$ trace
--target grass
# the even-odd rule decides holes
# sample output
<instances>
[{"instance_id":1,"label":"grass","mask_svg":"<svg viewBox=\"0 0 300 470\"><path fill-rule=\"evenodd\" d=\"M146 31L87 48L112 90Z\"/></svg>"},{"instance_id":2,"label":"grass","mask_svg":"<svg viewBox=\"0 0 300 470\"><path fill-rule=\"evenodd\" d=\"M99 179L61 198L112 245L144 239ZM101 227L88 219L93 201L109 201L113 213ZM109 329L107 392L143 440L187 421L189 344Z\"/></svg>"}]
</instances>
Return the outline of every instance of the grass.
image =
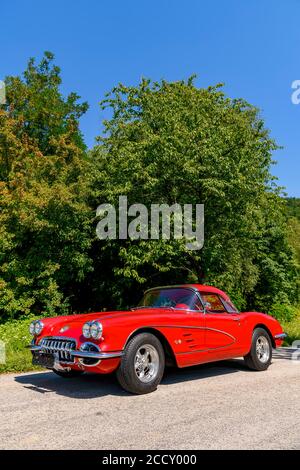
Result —
<instances>
[{"instance_id":1,"label":"grass","mask_svg":"<svg viewBox=\"0 0 300 470\"><path fill-rule=\"evenodd\" d=\"M283 321L281 322L284 332L287 333L288 337L286 339L284 343L285 346L290 345L292 345L293 341L300 340L300 310L299 308L296 315L291 321L287 322Z\"/></svg>"},{"instance_id":2,"label":"grass","mask_svg":"<svg viewBox=\"0 0 300 470\"><path fill-rule=\"evenodd\" d=\"M27 319L10 321L2 324L0 324L0 341L4 343L6 359L5 363L0 363L0 373L9 372L22 372L40 369L37 367L31 364L32 359L31 352L25 347L31 342L32 338L29 332L29 325L34 318L32 317Z\"/></svg>"},{"instance_id":3,"label":"grass","mask_svg":"<svg viewBox=\"0 0 300 470\"><path fill-rule=\"evenodd\" d=\"M31 352L25 347L30 343L32 338L29 332L29 324L34 318L32 317L27 319L10 321L2 324L0 324L0 340L5 344L6 354L6 361L3 365L0 360L0 373L11 372L22 372L34 370L42 370L38 367L31 364ZM284 330L288 335L288 336L284 344L285 346L290 345L296 340L300 340L300 308L295 316L290 322L281 321ZM0 349L0 358L1 360L1 347Z\"/></svg>"}]
</instances>

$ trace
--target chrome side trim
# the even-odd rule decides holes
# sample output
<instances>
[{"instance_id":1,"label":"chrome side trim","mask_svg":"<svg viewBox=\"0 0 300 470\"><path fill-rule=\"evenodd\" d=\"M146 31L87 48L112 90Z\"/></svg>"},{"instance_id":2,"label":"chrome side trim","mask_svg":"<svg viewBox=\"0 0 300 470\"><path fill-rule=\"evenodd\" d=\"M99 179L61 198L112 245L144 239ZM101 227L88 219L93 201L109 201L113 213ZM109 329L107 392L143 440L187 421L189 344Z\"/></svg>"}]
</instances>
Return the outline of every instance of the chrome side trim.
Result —
<instances>
[{"instance_id":1,"label":"chrome side trim","mask_svg":"<svg viewBox=\"0 0 300 470\"><path fill-rule=\"evenodd\" d=\"M160 329L167 328L173 328L192 329L197 329L209 331L215 331L223 334L230 337L230 338L234 340L235 343L236 339L236 338L227 332L214 328L202 326L179 325L150 325L148 326L139 328L136 330L134 331L137 331L142 328L162 328Z\"/></svg>"},{"instance_id":2,"label":"chrome side trim","mask_svg":"<svg viewBox=\"0 0 300 470\"><path fill-rule=\"evenodd\" d=\"M180 352L176 354L179 355L181 355L179 356L195 353L206 352L213 351L221 349L227 348L233 344L235 343L230 343L230 344L223 346L214 347L210 348L196 350Z\"/></svg>"},{"instance_id":3,"label":"chrome side trim","mask_svg":"<svg viewBox=\"0 0 300 470\"><path fill-rule=\"evenodd\" d=\"M214 331L225 335L229 337L232 341L232 342L226 345L210 348L196 350L180 352L176 353L178 355L182 355L194 353L205 352L213 350L217 350L227 348L231 346L236 343L236 338L230 334L222 330L217 329L215 328L205 327L201 327L181 326L175 326L175 328L199 329L207 331Z\"/></svg>"},{"instance_id":4,"label":"chrome side trim","mask_svg":"<svg viewBox=\"0 0 300 470\"><path fill-rule=\"evenodd\" d=\"M274 335L274 339L283 339L287 337L287 334L285 333L282 333Z\"/></svg>"},{"instance_id":5,"label":"chrome side trim","mask_svg":"<svg viewBox=\"0 0 300 470\"><path fill-rule=\"evenodd\" d=\"M236 338L230 334L224 331L213 328L202 326L198 326L176 325L148 325L146 326L137 328L129 334L123 346L123 350L124 350L130 338L137 332L142 329L147 328L153 329L159 331L164 328L190 329L196 329L208 331L215 331L223 334L231 338L232 342L227 345L214 348L200 350L188 351L177 353L174 352L173 346L169 343L172 350L175 356L185 354L189 354L195 352L203 352L208 351L214 349L218 349L227 348L231 346L237 342Z\"/></svg>"}]
</instances>

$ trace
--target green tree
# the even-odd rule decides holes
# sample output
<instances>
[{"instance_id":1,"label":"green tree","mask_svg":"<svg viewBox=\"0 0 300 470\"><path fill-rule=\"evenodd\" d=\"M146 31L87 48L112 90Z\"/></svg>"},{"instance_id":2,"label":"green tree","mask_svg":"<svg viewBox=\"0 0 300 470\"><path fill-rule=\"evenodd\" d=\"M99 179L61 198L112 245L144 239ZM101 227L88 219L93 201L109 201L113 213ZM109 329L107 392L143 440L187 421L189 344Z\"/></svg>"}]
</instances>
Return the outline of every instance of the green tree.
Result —
<instances>
[{"instance_id":1,"label":"green tree","mask_svg":"<svg viewBox=\"0 0 300 470\"><path fill-rule=\"evenodd\" d=\"M16 317L21 314L34 313L54 314L63 311L67 304L74 302L76 287L93 266L88 253L91 243L90 225L94 217L88 204L89 194L89 163L86 156L78 122L79 117L86 110L86 104L77 104L77 95L71 94L65 99L62 95L59 88L61 81L58 68L53 63L53 56L47 52L40 64L36 66L34 60L30 60L23 77L10 77L6 79L7 97L7 105L0 110L0 300L1 318Z\"/></svg>"},{"instance_id":2,"label":"green tree","mask_svg":"<svg viewBox=\"0 0 300 470\"><path fill-rule=\"evenodd\" d=\"M291 197L289 198L285 198L286 204L286 212L288 217L294 217L300 220L300 198Z\"/></svg>"},{"instance_id":3,"label":"green tree","mask_svg":"<svg viewBox=\"0 0 300 470\"><path fill-rule=\"evenodd\" d=\"M79 119L88 107L73 92L65 99L60 90L60 70L53 62L53 55L47 52L38 66L31 58L23 77L7 77L6 82L8 103L0 108L0 308L1 320L31 313L54 314L69 311L129 306L138 300L142 286L198 281L217 285L228 291L241 307L268 309L280 302L296 302L298 294L297 273L297 226L290 218L288 225L280 192L269 172L274 144L257 109L242 100L233 100L225 96L220 85L205 89L197 88L192 79L175 83L142 81L138 87L116 86L102 103L103 108L110 108L113 116L104 123L105 133L92 151L87 152L79 127ZM117 205L119 195L128 195L128 203L143 203L150 209L151 203L205 204L205 244L201 251L187 251L184 240L113 240L101 241L96 239L96 207L105 201Z\"/></svg>"},{"instance_id":4,"label":"green tree","mask_svg":"<svg viewBox=\"0 0 300 470\"><path fill-rule=\"evenodd\" d=\"M151 285L163 282L167 283L197 281L218 285L231 293L241 306L257 306L264 308L284 292L287 300L295 295L293 284L295 273L291 250L287 242L280 200L280 191L269 171L272 160L272 152L278 147L271 138L257 109L243 100L233 100L225 96L220 85L205 89L197 88L192 78L186 81L171 83L163 81L156 84L144 79L138 87L127 87L121 84L114 88L102 103L103 108L109 108L112 113L111 119L105 121L105 135L99 137L99 143L91 153L98 166L98 191L94 193L99 202L117 203L119 195L127 195L129 204L140 202L150 208L151 203L193 203L205 203L205 242L202 251L187 251L183 241L173 240L155 240L98 242L101 255L114 260L106 274L113 282L113 289L106 291L121 304L124 290L131 286L135 291L138 284Z\"/></svg>"},{"instance_id":5,"label":"green tree","mask_svg":"<svg viewBox=\"0 0 300 470\"><path fill-rule=\"evenodd\" d=\"M51 155L59 150L61 136L68 135L68 142L73 144L82 149L86 148L79 127L79 118L88 110L88 105L86 102L78 103L79 96L75 93L71 93L65 98L61 95L60 87L61 83L60 68L54 64L54 55L50 52L46 51L43 58L39 64L36 64L35 59L31 58L25 71L23 77L15 76L10 76L5 79L7 99L10 115L13 118L22 118L22 127L21 132L35 140L41 152L45 155Z\"/></svg>"},{"instance_id":6,"label":"green tree","mask_svg":"<svg viewBox=\"0 0 300 470\"><path fill-rule=\"evenodd\" d=\"M295 252L296 258L298 262L299 266L300 264L300 222L299 218L294 217L290 217L289 219L288 217L288 223L289 241Z\"/></svg>"}]
</instances>

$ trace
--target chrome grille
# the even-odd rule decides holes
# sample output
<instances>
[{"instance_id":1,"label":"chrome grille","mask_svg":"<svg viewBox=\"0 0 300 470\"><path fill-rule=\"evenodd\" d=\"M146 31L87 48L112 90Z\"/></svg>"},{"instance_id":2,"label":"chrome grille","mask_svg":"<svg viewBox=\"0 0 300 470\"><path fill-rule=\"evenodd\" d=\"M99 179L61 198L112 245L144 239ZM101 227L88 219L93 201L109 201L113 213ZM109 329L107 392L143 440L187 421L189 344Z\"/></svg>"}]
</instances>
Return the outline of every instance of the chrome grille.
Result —
<instances>
[{"instance_id":1,"label":"chrome grille","mask_svg":"<svg viewBox=\"0 0 300 470\"><path fill-rule=\"evenodd\" d=\"M51 337L47 338L43 338L41 342L40 341L40 346L42 346L44 352L52 354L57 353L59 362L68 363L74 363L74 357L72 357L71 352L76 349L76 344L75 340L65 338L61 337L55 338L57 337Z\"/></svg>"}]
</instances>

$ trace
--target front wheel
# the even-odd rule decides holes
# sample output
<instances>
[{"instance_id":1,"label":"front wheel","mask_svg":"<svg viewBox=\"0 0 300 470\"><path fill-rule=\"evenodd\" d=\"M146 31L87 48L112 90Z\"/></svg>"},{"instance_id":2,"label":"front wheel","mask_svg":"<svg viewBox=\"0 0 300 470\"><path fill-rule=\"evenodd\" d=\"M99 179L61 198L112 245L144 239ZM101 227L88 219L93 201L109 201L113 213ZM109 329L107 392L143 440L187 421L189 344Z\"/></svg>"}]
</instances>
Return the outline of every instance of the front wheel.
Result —
<instances>
[{"instance_id":1,"label":"front wheel","mask_svg":"<svg viewBox=\"0 0 300 470\"><path fill-rule=\"evenodd\" d=\"M125 390L135 394L146 394L155 391L163 376L165 364L165 357L162 345L158 338L152 334L148 333L141 333L130 340L126 347L119 367L117 371L117 378L120 384Z\"/></svg>"},{"instance_id":2,"label":"front wheel","mask_svg":"<svg viewBox=\"0 0 300 470\"><path fill-rule=\"evenodd\" d=\"M247 356L244 357L245 362L248 367L253 370L261 371L266 370L269 366L271 362L272 358L272 346L269 334L262 328L256 328L253 333L252 340L251 349Z\"/></svg>"}]
</instances>

